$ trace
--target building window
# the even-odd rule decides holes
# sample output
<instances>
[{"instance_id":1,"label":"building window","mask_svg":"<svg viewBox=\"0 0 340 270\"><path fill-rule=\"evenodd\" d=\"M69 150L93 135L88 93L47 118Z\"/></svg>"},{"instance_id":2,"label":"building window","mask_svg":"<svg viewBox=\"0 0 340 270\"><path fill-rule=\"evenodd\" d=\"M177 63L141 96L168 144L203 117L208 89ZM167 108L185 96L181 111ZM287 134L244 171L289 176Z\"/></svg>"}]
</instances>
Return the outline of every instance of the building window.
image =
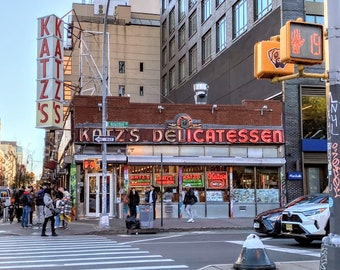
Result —
<instances>
[{"instance_id":1,"label":"building window","mask_svg":"<svg viewBox=\"0 0 340 270\"><path fill-rule=\"evenodd\" d=\"M185 24L183 24L179 30L178 39L178 46L180 49L183 45L184 47L185 41L186 43L185 28Z\"/></svg>"},{"instance_id":2,"label":"building window","mask_svg":"<svg viewBox=\"0 0 340 270\"><path fill-rule=\"evenodd\" d=\"M119 73L125 73L125 61L119 61Z\"/></svg>"},{"instance_id":3,"label":"building window","mask_svg":"<svg viewBox=\"0 0 340 270\"><path fill-rule=\"evenodd\" d=\"M140 72L143 72L144 70L144 63L142 62L140 62Z\"/></svg>"},{"instance_id":4,"label":"building window","mask_svg":"<svg viewBox=\"0 0 340 270\"><path fill-rule=\"evenodd\" d=\"M68 56L64 56L64 74L67 75L71 75L72 73L72 57Z\"/></svg>"},{"instance_id":5,"label":"building window","mask_svg":"<svg viewBox=\"0 0 340 270\"><path fill-rule=\"evenodd\" d=\"M311 23L324 24L324 16L317 15L313 15L309 14L310 15L306 15L306 17L305 21Z\"/></svg>"},{"instance_id":6,"label":"building window","mask_svg":"<svg viewBox=\"0 0 340 270\"><path fill-rule=\"evenodd\" d=\"M125 86L123 85L119 85L119 90L118 88L119 92L119 96L124 96L125 94Z\"/></svg>"},{"instance_id":7,"label":"building window","mask_svg":"<svg viewBox=\"0 0 340 270\"><path fill-rule=\"evenodd\" d=\"M172 38L169 43L169 60L173 58L175 55L175 38Z\"/></svg>"},{"instance_id":8,"label":"building window","mask_svg":"<svg viewBox=\"0 0 340 270\"><path fill-rule=\"evenodd\" d=\"M197 31L197 12L196 10L190 15L189 20L189 37L192 37Z\"/></svg>"},{"instance_id":9,"label":"building window","mask_svg":"<svg viewBox=\"0 0 340 270\"><path fill-rule=\"evenodd\" d=\"M197 0L188 0L188 4L189 10L193 7L194 7L197 2Z\"/></svg>"},{"instance_id":10,"label":"building window","mask_svg":"<svg viewBox=\"0 0 340 270\"><path fill-rule=\"evenodd\" d=\"M67 101L71 101L72 97L72 83L67 81L64 81L64 100Z\"/></svg>"},{"instance_id":11,"label":"building window","mask_svg":"<svg viewBox=\"0 0 340 270\"><path fill-rule=\"evenodd\" d=\"M167 40L167 35L168 37L167 32L167 20L164 20L162 24L162 44L164 44Z\"/></svg>"},{"instance_id":12,"label":"building window","mask_svg":"<svg viewBox=\"0 0 340 270\"><path fill-rule=\"evenodd\" d=\"M211 15L211 0L202 0L202 23L206 21Z\"/></svg>"},{"instance_id":13,"label":"building window","mask_svg":"<svg viewBox=\"0 0 340 270\"><path fill-rule=\"evenodd\" d=\"M168 91L168 80L167 75L164 75L162 78L162 96L164 97L168 96L169 92Z\"/></svg>"},{"instance_id":14,"label":"building window","mask_svg":"<svg viewBox=\"0 0 340 270\"><path fill-rule=\"evenodd\" d=\"M216 0L215 4L216 2L216 8L220 6L225 0Z\"/></svg>"},{"instance_id":15,"label":"building window","mask_svg":"<svg viewBox=\"0 0 340 270\"><path fill-rule=\"evenodd\" d=\"M165 47L164 49L163 47L162 54L162 65L163 67L166 66L167 62L167 47Z\"/></svg>"},{"instance_id":16,"label":"building window","mask_svg":"<svg viewBox=\"0 0 340 270\"><path fill-rule=\"evenodd\" d=\"M211 57L211 31L209 30L202 38L202 64L203 64L207 63L210 59Z\"/></svg>"},{"instance_id":17,"label":"building window","mask_svg":"<svg viewBox=\"0 0 340 270\"><path fill-rule=\"evenodd\" d=\"M178 19L179 23L185 16L186 14L185 5L185 1L187 0L178 0Z\"/></svg>"},{"instance_id":18,"label":"building window","mask_svg":"<svg viewBox=\"0 0 340 270\"><path fill-rule=\"evenodd\" d=\"M186 60L185 56L183 57L179 60L179 82L180 84L183 80L184 82L185 76L185 70Z\"/></svg>"},{"instance_id":19,"label":"building window","mask_svg":"<svg viewBox=\"0 0 340 270\"><path fill-rule=\"evenodd\" d=\"M223 50L226 46L226 17L224 16L217 22L216 27L216 52L219 52Z\"/></svg>"},{"instance_id":20,"label":"building window","mask_svg":"<svg viewBox=\"0 0 340 270\"><path fill-rule=\"evenodd\" d=\"M167 9L168 5L168 0L162 0L162 12L163 12Z\"/></svg>"},{"instance_id":21,"label":"building window","mask_svg":"<svg viewBox=\"0 0 340 270\"><path fill-rule=\"evenodd\" d=\"M169 18L169 35L170 35L174 32L175 28L175 10L174 8L170 11Z\"/></svg>"},{"instance_id":22,"label":"building window","mask_svg":"<svg viewBox=\"0 0 340 270\"><path fill-rule=\"evenodd\" d=\"M139 92L140 96L144 96L144 87L142 86L140 86Z\"/></svg>"},{"instance_id":23,"label":"building window","mask_svg":"<svg viewBox=\"0 0 340 270\"><path fill-rule=\"evenodd\" d=\"M272 10L272 0L256 0L255 3L255 20L257 20L261 18L271 10Z\"/></svg>"},{"instance_id":24,"label":"building window","mask_svg":"<svg viewBox=\"0 0 340 270\"><path fill-rule=\"evenodd\" d=\"M197 45L195 44L189 51L189 75L191 75L196 72L197 72Z\"/></svg>"},{"instance_id":25,"label":"building window","mask_svg":"<svg viewBox=\"0 0 340 270\"><path fill-rule=\"evenodd\" d=\"M302 133L303 139L327 139L327 105L325 93L325 89L311 89L307 88L302 90L301 106L302 124L303 131Z\"/></svg>"},{"instance_id":26,"label":"building window","mask_svg":"<svg viewBox=\"0 0 340 270\"><path fill-rule=\"evenodd\" d=\"M174 66L170 69L169 74L169 87L171 91L175 86L175 66Z\"/></svg>"},{"instance_id":27,"label":"building window","mask_svg":"<svg viewBox=\"0 0 340 270\"><path fill-rule=\"evenodd\" d=\"M247 27L247 4L246 0L239 0L233 7L233 38L236 38L246 31Z\"/></svg>"}]
</instances>

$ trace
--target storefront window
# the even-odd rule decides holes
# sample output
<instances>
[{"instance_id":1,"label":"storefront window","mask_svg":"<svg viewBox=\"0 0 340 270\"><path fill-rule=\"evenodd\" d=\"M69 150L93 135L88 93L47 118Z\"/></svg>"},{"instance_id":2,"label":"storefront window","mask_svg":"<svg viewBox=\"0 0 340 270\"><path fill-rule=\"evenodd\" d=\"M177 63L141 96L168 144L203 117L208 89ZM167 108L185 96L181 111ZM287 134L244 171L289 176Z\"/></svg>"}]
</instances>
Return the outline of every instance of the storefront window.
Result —
<instances>
[{"instance_id":1,"label":"storefront window","mask_svg":"<svg viewBox=\"0 0 340 270\"><path fill-rule=\"evenodd\" d=\"M254 203L255 201L258 203L279 203L279 179L278 168L266 167L233 167L233 198L234 202L247 203Z\"/></svg>"}]
</instances>

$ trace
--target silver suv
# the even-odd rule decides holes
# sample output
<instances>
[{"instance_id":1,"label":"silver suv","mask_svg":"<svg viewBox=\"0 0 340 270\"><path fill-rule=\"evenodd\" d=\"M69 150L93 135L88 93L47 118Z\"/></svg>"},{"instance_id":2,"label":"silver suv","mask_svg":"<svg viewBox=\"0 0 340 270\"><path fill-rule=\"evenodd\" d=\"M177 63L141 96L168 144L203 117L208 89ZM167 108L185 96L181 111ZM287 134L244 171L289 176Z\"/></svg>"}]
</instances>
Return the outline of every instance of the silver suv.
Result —
<instances>
[{"instance_id":1,"label":"silver suv","mask_svg":"<svg viewBox=\"0 0 340 270\"><path fill-rule=\"evenodd\" d=\"M315 240L320 240L329 233L329 218L330 214L328 200L329 196L325 193L321 201L314 203L309 203L300 205L296 205L288 208L283 211L281 225L282 235L293 238L298 242L302 244L308 244Z\"/></svg>"}]
</instances>

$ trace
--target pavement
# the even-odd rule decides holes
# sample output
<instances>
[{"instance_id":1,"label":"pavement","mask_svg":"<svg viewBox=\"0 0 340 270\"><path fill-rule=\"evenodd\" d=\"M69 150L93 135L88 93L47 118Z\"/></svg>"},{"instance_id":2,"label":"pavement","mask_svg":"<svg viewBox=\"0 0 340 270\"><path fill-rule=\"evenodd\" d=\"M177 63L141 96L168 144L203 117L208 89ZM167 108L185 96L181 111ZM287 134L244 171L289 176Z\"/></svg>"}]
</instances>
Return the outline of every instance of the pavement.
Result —
<instances>
[{"instance_id":1,"label":"pavement","mask_svg":"<svg viewBox=\"0 0 340 270\"><path fill-rule=\"evenodd\" d=\"M98 235L121 234L150 234L171 232L221 230L252 230L253 218L205 218L197 219L192 223L188 223L186 219L157 219L153 221L144 223L144 228L137 230L126 230L125 220L116 218L109 219L109 222L104 224L104 226L100 224L100 218L89 218L85 219L80 219L71 222L67 230L61 229L57 229L58 236L69 235ZM15 219L12 224L0 220L0 237L9 235L18 236L40 235L41 229L35 226L27 228L22 228L20 223L18 223ZM274 262L277 270L315 270L319 269L320 260L316 260L313 261ZM199 270L230 270L234 269L232 264L226 264L224 265L210 265ZM46 234L50 234L49 229ZM260 268L251 268L260 270Z\"/></svg>"}]
</instances>

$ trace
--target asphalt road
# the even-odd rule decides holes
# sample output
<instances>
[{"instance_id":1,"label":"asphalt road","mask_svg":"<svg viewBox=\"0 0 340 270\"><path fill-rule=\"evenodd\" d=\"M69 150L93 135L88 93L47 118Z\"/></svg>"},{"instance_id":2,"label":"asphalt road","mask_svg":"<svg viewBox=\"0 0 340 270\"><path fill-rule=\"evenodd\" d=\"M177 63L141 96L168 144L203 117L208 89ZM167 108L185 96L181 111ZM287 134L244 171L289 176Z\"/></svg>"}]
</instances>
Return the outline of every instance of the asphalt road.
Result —
<instances>
[{"instance_id":1,"label":"asphalt road","mask_svg":"<svg viewBox=\"0 0 340 270\"><path fill-rule=\"evenodd\" d=\"M174 259L176 263L188 265L189 269L196 270L210 265L229 264L235 263L242 249L242 246L248 235L254 232L250 230L232 230L228 231L194 232L167 233L165 234L133 235L120 235L109 237L120 243L127 244L141 249L150 251L153 254L159 254ZM320 250L321 242L316 242L309 246L302 246L296 243L293 239L279 238L273 238L267 237L261 239L265 247L269 259L274 262L303 261L312 261L319 260L320 256Z\"/></svg>"}]
</instances>

